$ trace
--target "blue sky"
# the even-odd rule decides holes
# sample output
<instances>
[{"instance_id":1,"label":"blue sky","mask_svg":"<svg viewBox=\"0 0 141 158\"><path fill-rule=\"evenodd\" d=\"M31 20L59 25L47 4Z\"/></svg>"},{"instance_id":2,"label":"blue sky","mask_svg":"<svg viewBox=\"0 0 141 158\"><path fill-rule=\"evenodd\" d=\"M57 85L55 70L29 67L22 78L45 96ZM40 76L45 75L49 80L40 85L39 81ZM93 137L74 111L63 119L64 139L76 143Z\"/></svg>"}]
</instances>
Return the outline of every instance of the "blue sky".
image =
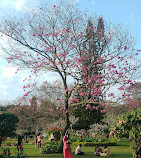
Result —
<instances>
[{"instance_id":1,"label":"blue sky","mask_svg":"<svg viewBox=\"0 0 141 158\"><path fill-rule=\"evenodd\" d=\"M141 0L73 0L73 2L78 4L80 8L84 10L85 9L89 11L90 12L95 12L97 15L102 16L113 23L114 24L118 24L120 23L128 28L129 28L131 34L136 40L136 44L135 48L137 49L141 49L141 29L140 31L141 23ZM15 74L16 70L17 69L11 66L13 65L8 65L7 62L0 58L0 100L14 99L14 98L22 95L23 94L22 87L23 83L22 80L23 80L26 73L27 72L20 72L19 74ZM38 6L38 4L42 3L46 0L0 0L0 20L1 18L2 20L3 16L10 15L21 16L27 8L33 8ZM0 52L1 54L1 49Z\"/></svg>"},{"instance_id":2,"label":"blue sky","mask_svg":"<svg viewBox=\"0 0 141 158\"><path fill-rule=\"evenodd\" d=\"M79 0L81 8L87 8L87 9L97 13L99 15L101 15L112 22L115 23L119 24L120 23L129 28L131 33L136 39L137 41L136 46L137 48L141 48L141 32L140 28L141 24L141 0L86 0Z\"/></svg>"}]
</instances>

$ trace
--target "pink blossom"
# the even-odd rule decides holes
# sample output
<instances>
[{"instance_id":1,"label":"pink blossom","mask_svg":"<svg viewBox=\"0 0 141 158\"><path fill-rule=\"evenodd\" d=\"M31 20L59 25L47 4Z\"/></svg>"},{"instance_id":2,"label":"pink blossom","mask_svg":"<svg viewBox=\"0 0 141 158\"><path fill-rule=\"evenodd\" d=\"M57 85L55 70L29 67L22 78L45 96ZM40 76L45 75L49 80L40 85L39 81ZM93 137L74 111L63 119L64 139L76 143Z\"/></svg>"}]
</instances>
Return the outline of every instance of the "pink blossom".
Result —
<instances>
[{"instance_id":1,"label":"pink blossom","mask_svg":"<svg viewBox=\"0 0 141 158\"><path fill-rule=\"evenodd\" d=\"M91 109L91 105L89 104L87 104L86 107L86 109Z\"/></svg>"},{"instance_id":2,"label":"pink blossom","mask_svg":"<svg viewBox=\"0 0 141 158\"><path fill-rule=\"evenodd\" d=\"M69 99L69 102L73 102L73 99Z\"/></svg>"},{"instance_id":3,"label":"pink blossom","mask_svg":"<svg viewBox=\"0 0 141 158\"><path fill-rule=\"evenodd\" d=\"M109 92L108 97L112 97L110 96L114 97L115 96L114 93L110 93Z\"/></svg>"},{"instance_id":4,"label":"pink blossom","mask_svg":"<svg viewBox=\"0 0 141 158\"><path fill-rule=\"evenodd\" d=\"M83 77L83 80L86 84L87 82L87 81L85 77Z\"/></svg>"},{"instance_id":5,"label":"pink blossom","mask_svg":"<svg viewBox=\"0 0 141 158\"><path fill-rule=\"evenodd\" d=\"M83 92L81 92L80 95L83 96L86 94Z\"/></svg>"},{"instance_id":6,"label":"pink blossom","mask_svg":"<svg viewBox=\"0 0 141 158\"><path fill-rule=\"evenodd\" d=\"M127 48L127 46L125 46L124 49L125 51Z\"/></svg>"},{"instance_id":7,"label":"pink blossom","mask_svg":"<svg viewBox=\"0 0 141 158\"><path fill-rule=\"evenodd\" d=\"M63 110L63 108L60 108L60 110Z\"/></svg>"}]
</instances>

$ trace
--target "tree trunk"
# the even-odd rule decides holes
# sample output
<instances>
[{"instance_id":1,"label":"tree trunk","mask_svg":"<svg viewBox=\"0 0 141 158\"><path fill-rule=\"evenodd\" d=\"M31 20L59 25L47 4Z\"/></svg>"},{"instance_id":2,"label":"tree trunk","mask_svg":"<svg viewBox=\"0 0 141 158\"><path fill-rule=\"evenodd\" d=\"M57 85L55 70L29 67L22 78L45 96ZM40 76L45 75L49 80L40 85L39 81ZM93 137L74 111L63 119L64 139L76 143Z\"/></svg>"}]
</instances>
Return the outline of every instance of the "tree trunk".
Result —
<instances>
[{"instance_id":1,"label":"tree trunk","mask_svg":"<svg viewBox=\"0 0 141 158\"><path fill-rule=\"evenodd\" d=\"M67 112L68 110L68 100L66 97L66 106L65 119L65 126L63 130L62 134L60 138L59 146L58 153L63 153L63 138L66 132L70 125L69 118L69 113Z\"/></svg>"}]
</instances>

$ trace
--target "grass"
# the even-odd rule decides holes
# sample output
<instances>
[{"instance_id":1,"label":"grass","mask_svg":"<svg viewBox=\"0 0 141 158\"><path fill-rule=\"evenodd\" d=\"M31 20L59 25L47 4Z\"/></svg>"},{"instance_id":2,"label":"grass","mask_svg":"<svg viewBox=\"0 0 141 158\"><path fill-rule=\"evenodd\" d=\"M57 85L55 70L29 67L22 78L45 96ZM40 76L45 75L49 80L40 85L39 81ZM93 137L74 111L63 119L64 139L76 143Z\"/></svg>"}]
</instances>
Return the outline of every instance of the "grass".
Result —
<instances>
[{"instance_id":1,"label":"grass","mask_svg":"<svg viewBox=\"0 0 141 158\"><path fill-rule=\"evenodd\" d=\"M130 143L127 139L123 139L118 145L119 146L113 146L109 147L111 155L107 157L110 158L132 158L132 155L130 147ZM30 157L28 158L62 158L64 157L63 154L41 154L41 151L39 149L35 148L36 147L32 144L30 144L34 142L31 139L29 143L24 143L23 145L24 151L27 155L28 156ZM87 158L95 158L100 156L95 156L93 155L94 151L94 147L83 147L82 145L82 150L83 150L85 155L79 156L74 154L75 150L76 147L72 147L72 152L74 156L74 158L80 158L78 157ZM16 146L10 146L11 152L11 153L15 154L13 153L17 152L16 150ZM10 141L6 140L8 141L6 142L5 143L5 144ZM12 145L12 141L9 142L11 142ZM4 143L3 146L5 146ZM103 147L102 148L103 150Z\"/></svg>"}]
</instances>

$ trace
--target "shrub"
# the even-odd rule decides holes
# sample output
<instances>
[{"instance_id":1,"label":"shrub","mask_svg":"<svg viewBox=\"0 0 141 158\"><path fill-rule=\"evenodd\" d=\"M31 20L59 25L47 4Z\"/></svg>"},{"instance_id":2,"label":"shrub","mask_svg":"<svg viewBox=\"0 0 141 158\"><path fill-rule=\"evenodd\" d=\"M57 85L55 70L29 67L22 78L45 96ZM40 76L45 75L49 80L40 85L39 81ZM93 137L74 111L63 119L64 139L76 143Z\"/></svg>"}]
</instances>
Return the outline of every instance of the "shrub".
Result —
<instances>
[{"instance_id":1,"label":"shrub","mask_svg":"<svg viewBox=\"0 0 141 158\"><path fill-rule=\"evenodd\" d=\"M52 142L48 142L43 144L42 147L42 153L44 154L48 154L57 153L59 148L59 144L57 142L53 141Z\"/></svg>"},{"instance_id":2,"label":"shrub","mask_svg":"<svg viewBox=\"0 0 141 158\"><path fill-rule=\"evenodd\" d=\"M54 136L54 138L57 142L60 138L61 132L62 134L62 129L60 128L54 127L52 127L48 129L48 133L50 136L52 132Z\"/></svg>"},{"instance_id":3,"label":"shrub","mask_svg":"<svg viewBox=\"0 0 141 158\"><path fill-rule=\"evenodd\" d=\"M114 129L114 136L116 136L118 138L122 137L126 137L130 139L132 145L131 147L133 151L133 157L136 158L140 158L141 156L141 108L139 109L138 109L134 111L129 112L123 115L122 116L121 118L115 126Z\"/></svg>"},{"instance_id":4,"label":"shrub","mask_svg":"<svg viewBox=\"0 0 141 158\"><path fill-rule=\"evenodd\" d=\"M117 145L117 141L109 141L105 142L81 142L82 146L96 146L97 143L99 146L113 146ZM72 144L73 146L77 146L81 143L79 142L73 142Z\"/></svg>"},{"instance_id":5,"label":"shrub","mask_svg":"<svg viewBox=\"0 0 141 158\"><path fill-rule=\"evenodd\" d=\"M76 133L72 133L70 137L70 142L106 142L110 140L106 137L105 133L93 134L95 135L90 136L86 133L82 132L78 132Z\"/></svg>"},{"instance_id":6,"label":"shrub","mask_svg":"<svg viewBox=\"0 0 141 158\"><path fill-rule=\"evenodd\" d=\"M0 158L28 158L24 153L23 149L19 151L19 152L12 156L11 155L10 149L9 148L5 148L1 147L0 150Z\"/></svg>"}]
</instances>

